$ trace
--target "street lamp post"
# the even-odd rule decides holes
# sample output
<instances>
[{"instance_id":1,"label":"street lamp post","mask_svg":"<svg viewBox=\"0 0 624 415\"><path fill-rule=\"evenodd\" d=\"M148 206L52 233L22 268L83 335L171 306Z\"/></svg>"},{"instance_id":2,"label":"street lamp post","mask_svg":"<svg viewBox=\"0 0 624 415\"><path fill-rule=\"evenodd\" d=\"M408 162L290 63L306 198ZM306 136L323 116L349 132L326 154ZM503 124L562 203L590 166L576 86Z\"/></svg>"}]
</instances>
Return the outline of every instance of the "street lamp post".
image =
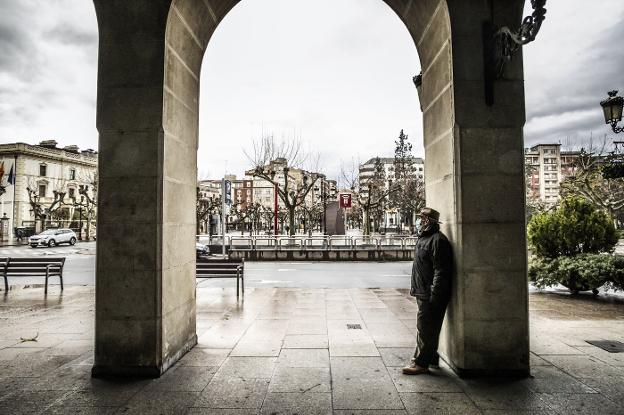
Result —
<instances>
[{"instance_id":1,"label":"street lamp post","mask_svg":"<svg viewBox=\"0 0 624 415\"><path fill-rule=\"evenodd\" d=\"M323 175L321 178L321 195L323 202L323 234L327 236L327 199L328 195L327 195L325 178Z\"/></svg>"},{"instance_id":2,"label":"street lamp post","mask_svg":"<svg viewBox=\"0 0 624 415\"><path fill-rule=\"evenodd\" d=\"M612 91L608 92L608 98L600 103L603 109L605 121L605 123L611 125L613 132L617 134L623 132L624 132L624 127L618 127L618 123L622 120L622 116L624 104L624 98L618 95L617 89Z\"/></svg>"},{"instance_id":3,"label":"street lamp post","mask_svg":"<svg viewBox=\"0 0 624 415\"><path fill-rule=\"evenodd\" d=\"M82 241L82 206L81 206L78 208L79 212L79 231L78 240Z\"/></svg>"}]
</instances>

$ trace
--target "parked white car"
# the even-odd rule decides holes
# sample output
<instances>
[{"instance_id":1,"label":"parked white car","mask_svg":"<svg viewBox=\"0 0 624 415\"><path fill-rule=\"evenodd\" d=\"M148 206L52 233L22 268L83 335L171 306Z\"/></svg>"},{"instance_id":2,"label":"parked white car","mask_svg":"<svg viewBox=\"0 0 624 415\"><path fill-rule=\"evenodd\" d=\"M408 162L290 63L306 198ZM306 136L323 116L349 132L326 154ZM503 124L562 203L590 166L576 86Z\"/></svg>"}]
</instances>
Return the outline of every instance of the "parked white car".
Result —
<instances>
[{"instance_id":1,"label":"parked white car","mask_svg":"<svg viewBox=\"0 0 624 415\"><path fill-rule=\"evenodd\" d=\"M76 235L73 230L69 229L64 229L49 229L39 234L31 236L29 239L29 243L32 248L39 246L45 246L52 247L62 243L66 243L70 245L74 245L76 243L77 239Z\"/></svg>"},{"instance_id":2,"label":"parked white car","mask_svg":"<svg viewBox=\"0 0 624 415\"><path fill-rule=\"evenodd\" d=\"M205 256L210 254L209 246L207 245L196 242L196 257L198 258L202 256Z\"/></svg>"}]
</instances>

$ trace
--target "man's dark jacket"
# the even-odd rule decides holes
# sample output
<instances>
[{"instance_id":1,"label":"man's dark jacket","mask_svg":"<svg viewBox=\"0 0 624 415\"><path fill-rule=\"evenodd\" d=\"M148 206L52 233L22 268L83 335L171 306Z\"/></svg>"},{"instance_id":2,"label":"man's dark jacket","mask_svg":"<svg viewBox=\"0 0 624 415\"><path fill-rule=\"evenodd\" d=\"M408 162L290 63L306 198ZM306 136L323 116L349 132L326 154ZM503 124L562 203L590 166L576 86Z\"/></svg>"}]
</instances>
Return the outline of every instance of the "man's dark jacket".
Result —
<instances>
[{"instance_id":1,"label":"man's dark jacket","mask_svg":"<svg viewBox=\"0 0 624 415\"><path fill-rule=\"evenodd\" d=\"M412 277L410 294L420 299L426 300L436 304L444 305L449 301L451 292L451 281L453 269L453 259L451 246L445 235L440 232L438 224L432 224L420 234L415 250L415 257L412 270Z\"/></svg>"}]
</instances>

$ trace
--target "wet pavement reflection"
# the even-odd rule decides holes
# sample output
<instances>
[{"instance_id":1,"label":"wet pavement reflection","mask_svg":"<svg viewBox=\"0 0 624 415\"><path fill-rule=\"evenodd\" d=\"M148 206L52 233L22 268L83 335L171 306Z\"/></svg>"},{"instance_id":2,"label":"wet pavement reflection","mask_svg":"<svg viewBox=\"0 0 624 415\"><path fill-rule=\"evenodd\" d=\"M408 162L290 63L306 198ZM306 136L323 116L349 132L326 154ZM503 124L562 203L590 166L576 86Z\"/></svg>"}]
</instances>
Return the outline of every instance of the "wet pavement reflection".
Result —
<instances>
[{"instance_id":1,"label":"wet pavement reflection","mask_svg":"<svg viewBox=\"0 0 624 415\"><path fill-rule=\"evenodd\" d=\"M521 380L461 380L445 365L426 376L408 378L399 371L412 354L415 342L417 306L406 290L387 288L373 289L249 288L243 300L237 301L233 288L197 288L197 331L200 343L159 379L107 380L90 378L94 336L94 287L69 286L62 294L55 286L45 298L41 287L17 288L0 296L0 413L165 414L437 414L582 413L621 414L624 397L624 353L610 353L590 344L585 340L612 340L624 342L624 299L604 294L598 297L534 292L530 295L532 378ZM361 328L347 328L359 324Z\"/></svg>"}]
</instances>

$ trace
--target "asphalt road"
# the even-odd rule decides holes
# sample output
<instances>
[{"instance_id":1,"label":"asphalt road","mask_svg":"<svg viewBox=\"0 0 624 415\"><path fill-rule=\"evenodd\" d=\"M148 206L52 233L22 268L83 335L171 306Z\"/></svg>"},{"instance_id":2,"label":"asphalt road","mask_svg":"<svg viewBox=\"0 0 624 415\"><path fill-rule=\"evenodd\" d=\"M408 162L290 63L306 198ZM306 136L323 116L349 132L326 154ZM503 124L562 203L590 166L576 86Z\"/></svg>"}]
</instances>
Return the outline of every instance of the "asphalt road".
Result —
<instances>
[{"instance_id":1,"label":"asphalt road","mask_svg":"<svg viewBox=\"0 0 624 415\"><path fill-rule=\"evenodd\" d=\"M245 282L247 287L291 287L314 288L372 288L376 287L409 288L410 282L411 262L245 262ZM27 246L0 248L0 257L10 256L17 257L40 256L63 256L67 258L64 273L64 283L68 285L95 285L95 242L86 242L70 246L59 246L52 248L31 248ZM222 280L197 280L200 287L232 287L233 280ZM43 278L11 278L9 284L43 284ZM52 279L51 284L57 284L56 279Z\"/></svg>"}]
</instances>

